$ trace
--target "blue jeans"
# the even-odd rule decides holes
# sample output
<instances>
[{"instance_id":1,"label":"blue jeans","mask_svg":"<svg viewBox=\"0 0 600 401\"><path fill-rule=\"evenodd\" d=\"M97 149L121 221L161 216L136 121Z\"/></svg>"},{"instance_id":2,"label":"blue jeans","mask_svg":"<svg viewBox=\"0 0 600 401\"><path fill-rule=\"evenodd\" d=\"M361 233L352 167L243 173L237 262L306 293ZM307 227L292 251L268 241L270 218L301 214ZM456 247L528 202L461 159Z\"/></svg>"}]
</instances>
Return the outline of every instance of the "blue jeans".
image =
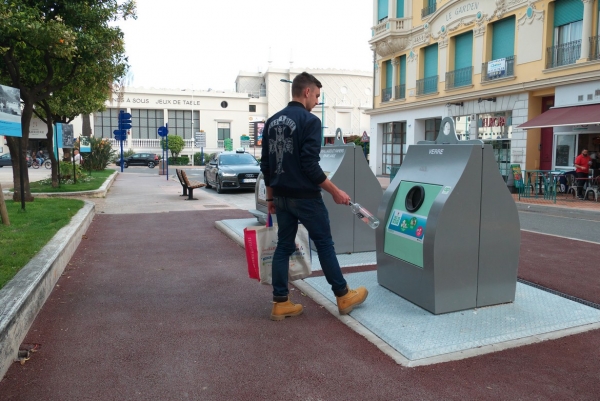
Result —
<instances>
[{"instance_id":1,"label":"blue jeans","mask_svg":"<svg viewBox=\"0 0 600 401\"><path fill-rule=\"evenodd\" d=\"M334 293L339 296L346 294L347 283L342 274L336 255L332 238L328 213L322 198L310 199L299 199L280 197L274 197L278 228L278 243L273 256L272 273L273 297L283 297L288 295L288 280L289 258L296 248L295 239L298 228L298 220L302 223L308 231L310 238L315 244L323 272Z\"/></svg>"}]
</instances>

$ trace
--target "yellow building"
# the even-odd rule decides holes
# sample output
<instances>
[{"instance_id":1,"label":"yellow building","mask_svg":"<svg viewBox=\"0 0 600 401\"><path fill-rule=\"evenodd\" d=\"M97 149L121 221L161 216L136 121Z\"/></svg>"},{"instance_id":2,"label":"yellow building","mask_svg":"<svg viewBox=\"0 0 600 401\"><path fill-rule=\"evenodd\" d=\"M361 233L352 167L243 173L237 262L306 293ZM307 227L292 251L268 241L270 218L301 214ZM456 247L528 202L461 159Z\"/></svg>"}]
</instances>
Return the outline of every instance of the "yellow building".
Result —
<instances>
[{"instance_id":1,"label":"yellow building","mask_svg":"<svg viewBox=\"0 0 600 401\"><path fill-rule=\"evenodd\" d=\"M374 19L370 43L375 54L374 107L371 113L371 166L377 175L391 174L401 164L408 146L422 140L435 140L442 117L453 116L459 139L480 139L493 145L501 173L510 185L512 180L509 172L511 164L520 164L522 169L537 169L572 168L574 158L583 147L597 153L600 162L600 111L599 0L373 0ZM549 110L554 114L548 118L531 119ZM558 114L573 117L564 122ZM529 127L519 126L529 121Z\"/></svg>"}]
</instances>

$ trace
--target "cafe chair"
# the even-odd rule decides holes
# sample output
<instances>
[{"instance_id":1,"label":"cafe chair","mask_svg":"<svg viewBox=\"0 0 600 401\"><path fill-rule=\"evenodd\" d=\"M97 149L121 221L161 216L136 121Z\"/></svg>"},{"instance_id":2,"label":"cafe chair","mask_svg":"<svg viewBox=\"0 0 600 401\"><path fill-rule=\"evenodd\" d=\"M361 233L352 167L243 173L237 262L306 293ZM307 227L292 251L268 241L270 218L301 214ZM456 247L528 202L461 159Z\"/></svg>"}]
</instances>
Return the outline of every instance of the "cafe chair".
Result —
<instances>
[{"instance_id":1,"label":"cafe chair","mask_svg":"<svg viewBox=\"0 0 600 401\"><path fill-rule=\"evenodd\" d=\"M584 196L584 200L588 198L588 193L593 193L595 201L597 202L598 200L599 185L598 184L598 176L596 179L592 180L590 185L586 188Z\"/></svg>"},{"instance_id":2,"label":"cafe chair","mask_svg":"<svg viewBox=\"0 0 600 401\"><path fill-rule=\"evenodd\" d=\"M567 190L567 195L572 192L574 197L578 196L577 195L577 182L576 178L574 174L570 174L566 175L568 189Z\"/></svg>"}]
</instances>

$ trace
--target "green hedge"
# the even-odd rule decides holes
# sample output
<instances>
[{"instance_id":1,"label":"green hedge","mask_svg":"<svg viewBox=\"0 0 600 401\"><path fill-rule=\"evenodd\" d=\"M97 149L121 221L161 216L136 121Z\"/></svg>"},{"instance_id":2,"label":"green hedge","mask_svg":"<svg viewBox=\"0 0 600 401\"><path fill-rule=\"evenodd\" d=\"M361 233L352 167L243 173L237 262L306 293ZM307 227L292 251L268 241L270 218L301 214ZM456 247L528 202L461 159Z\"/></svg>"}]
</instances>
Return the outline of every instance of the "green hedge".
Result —
<instances>
[{"instance_id":1,"label":"green hedge","mask_svg":"<svg viewBox=\"0 0 600 401\"><path fill-rule=\"evenodd\" d=\"M168 164L171 165L186 166L190 164L189 157L187 156L181 156L179 157L169 157L168 160Z\"/></svg>"}]
</instances>

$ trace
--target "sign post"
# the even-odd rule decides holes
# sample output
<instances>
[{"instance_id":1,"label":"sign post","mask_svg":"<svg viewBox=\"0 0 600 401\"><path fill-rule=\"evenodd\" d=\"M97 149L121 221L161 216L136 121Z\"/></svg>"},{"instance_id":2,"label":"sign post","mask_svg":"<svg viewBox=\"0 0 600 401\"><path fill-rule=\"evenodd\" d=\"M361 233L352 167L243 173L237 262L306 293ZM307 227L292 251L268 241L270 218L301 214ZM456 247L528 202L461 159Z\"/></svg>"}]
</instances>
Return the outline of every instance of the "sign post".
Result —
<instances>
[{"instance_id":1,"label":"sign post","mask_svg":"<svg viewBox=\"0 0 600 401\"><path fill-rule=\"evenodd\" d=\"M195 139L194 137L195 146L201 148L201 158L200 166L204 165L204 161L203 148L206 147L206 134L204 131L200 131L195 133Z\"/></svg>"},{"instance_id":2,"label":"sign post","mask_svg":"<svg viewBox=\"0 0 600 401\"><path fill-rule=\"evenodd\" d=\"M241 145L244 149L245 151L245 148L250 146L250 137L246 135L242 135L240 138L241 142Z\"/></svg>"},{"instance_id":3,"label":"sign post","mask_svg":"<svg viewBox=\"0 0 600 401\"><path fill-rule=\"evenodd\" d=\"M163 162L163 170L163 174L165 174L165 163L167 164L166 175L168 181L168 157L166 157L165 156L165 152L168 152L168 123L167 122L166 127L162 126L158 128L158 134L161 138L165 138L165 145L162 150Z\"/></svg>"},{"instance_id":4,"label":"sign post","mask_svg":"<svg viewBox=\"0 0 600 401\"><path fill-rule=\"evenodd\" d=\"M18 156L17 161L19 166L20 180L20 184L21 206L23 211L25 210L24 189L24 175L22 151L22 132L21 119L20 96L20 90L16 88L0 85L0 136L10 136L18 138Z\"/></svg>"}]
</instances>

